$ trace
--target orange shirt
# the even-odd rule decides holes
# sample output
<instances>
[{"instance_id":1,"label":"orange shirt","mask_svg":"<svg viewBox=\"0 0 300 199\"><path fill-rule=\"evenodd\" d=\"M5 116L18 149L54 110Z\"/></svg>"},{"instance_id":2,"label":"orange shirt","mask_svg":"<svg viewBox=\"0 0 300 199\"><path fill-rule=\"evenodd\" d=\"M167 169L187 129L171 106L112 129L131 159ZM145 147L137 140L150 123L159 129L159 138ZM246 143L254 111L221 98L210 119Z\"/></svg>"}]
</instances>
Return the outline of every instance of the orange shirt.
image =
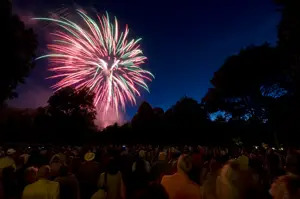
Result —
<instances>
[{"instance_id":1,"label":"orange shirt","mask_svg":"<svg viewBox=\"0 0 300 199\"><path fill-rule=\"evenodd\" d=\"M178 172L173 175L168 175L163 177L161 183L162 185L165 189L169 196L169 199L201 199L201 195L200 186L190 180L185 174Z\"/></svg>"}]
</instances>

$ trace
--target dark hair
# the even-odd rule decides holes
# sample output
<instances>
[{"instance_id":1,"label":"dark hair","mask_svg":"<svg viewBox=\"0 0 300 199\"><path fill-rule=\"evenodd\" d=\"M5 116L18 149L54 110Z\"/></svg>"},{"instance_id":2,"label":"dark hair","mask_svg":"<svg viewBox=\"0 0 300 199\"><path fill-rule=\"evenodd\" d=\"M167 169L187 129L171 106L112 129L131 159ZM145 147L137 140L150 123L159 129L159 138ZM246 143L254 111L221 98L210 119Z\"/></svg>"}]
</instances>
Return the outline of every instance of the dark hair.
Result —
<instances>
[{"instance_id":1,"label":"dark hair","mask_svg":"<svg viewBox=\"0 0 300 199\"><path fill-rule=\"evenodd\" d=\"M287 157L286 167L288 171L297 175L300 175L300 153L295 151L293 152L291 152Z\"/></svg>"},{"instance_id":2,"label":"dark hair","mask_svg":"<svg viewBox=\"0 0 300 199\"><path fill-rule=\"evenodd\" d=\"M117 162L115 158L111 158L109 161L108 165L107 166L107 171L108 173L113 175L117 174L118 170L119 172L119 167Z\"/></svg>"},{"instance_id":3,"label":"dark hair","mask_svg":"<svg viewBox=\"0 0 300 199\"><path fill-rule=\"evenodd\" d=\"M59 170L59 175L62 176L67 176L69 171L68 167L64 165L62 165Z\"/></svg>"},{"instance_id":4,"label":"dark hair","mask_svg":"<svg viewBox=\"0 0 300 199\"><path fill-rule=\"evenodd\" d=\"M146 165L144 160L141 158L137 158L136 164L136 168L135 172L138 173L147 173L146 169Z\"/></svg>"}]
</instances>

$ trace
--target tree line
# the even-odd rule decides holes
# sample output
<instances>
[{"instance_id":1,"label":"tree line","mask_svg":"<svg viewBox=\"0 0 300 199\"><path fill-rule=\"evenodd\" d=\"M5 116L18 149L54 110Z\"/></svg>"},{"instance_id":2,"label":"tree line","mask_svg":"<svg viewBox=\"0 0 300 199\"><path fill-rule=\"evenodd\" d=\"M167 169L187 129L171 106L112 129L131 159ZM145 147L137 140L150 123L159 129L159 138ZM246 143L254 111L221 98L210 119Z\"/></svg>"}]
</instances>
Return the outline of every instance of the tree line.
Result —
<instances>
[{"instance_id":1,"label":"tree line","mask_svg":"<svg viewBox=\"0 0 300 199\"><path fill-rule=\"evenodd\" d=\"M0 101L1 109L0 120L1 136L3 140L20 141L32 140L48 142L54 141L69 142L135 142L180 143L184 142L214 144L234 144L235 140L241 140L246 144L266 142L276 145L283 144L296 144L299 137L300 123L299 119L300 43L300 2L292 0L275 0L282 15L277 34L278 38L277 43L274 47L267 43L255 46L249 46L241 50L238 54L229 56L224 63L214 74L211 80L212 86L200 102L190 98L184 97L166 111L160 108L153 107L147 102L142 103L137 112L130 122L120 126L116 124L103 129L100 134L94 123L96 112L92 102L94 96L86 90L76 91L71 88L62 89L51 96L46 107L42 107L35 110L18 110L4 106L7 100L17 96L15 90L17 85L24 82L25 78L34 66L33 60L37 44L36 35L31 29L27 29L22 21L11 12L11 4L7 1L1 1L1 14L8 28L3 32L7 36L4 44L7 51L0 55L3 60L8 60L5 73L1 73L0 82Z\"/></svg>"}]
</instances>

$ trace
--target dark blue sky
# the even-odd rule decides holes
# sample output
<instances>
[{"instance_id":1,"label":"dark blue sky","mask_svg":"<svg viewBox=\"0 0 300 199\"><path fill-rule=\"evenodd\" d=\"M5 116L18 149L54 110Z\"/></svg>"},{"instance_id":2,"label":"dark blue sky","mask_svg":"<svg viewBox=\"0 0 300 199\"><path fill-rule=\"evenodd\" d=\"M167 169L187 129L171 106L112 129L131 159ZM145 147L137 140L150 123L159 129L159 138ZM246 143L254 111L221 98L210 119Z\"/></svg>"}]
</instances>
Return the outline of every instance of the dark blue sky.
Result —
<instances>
[{"instance_id":1,"label":"dark blue sky","mask_svg":"<svg viewBox=\"0 0 300 199\"><path fill-rule=\"evenodd\" d=\"M182 97L187 96L200 101L210 86L210 80L215 72L222 64L227 57L238 52L242 48L252 44L257 45L267 42L276 44L276 27L280 19L280 14L271 0L183 0L179 1L173 0L97 0L81 1L77 0L76 4L85 8L93 7L100 12L107 11L118 18L121 24L128 24L131 30L132 36L143 37L142 46L144 53L148 58L148 62L144 66L155 74L156 78L150 85L150 94L144 93L139 102L146 100L154 107L158 106L167 109ZM48 75L46 62L37 62L36 67L30 76L27 84L19 87L20 98L11 102L12 105L24 107L33 107L44 104L52 91L47 87L52 83L44 79ZM14 10L26 20L26 16L46 15L49 10L61 7L62 1L58 0L45 1L39 0L14 0ZM132 116L135 112L137 107L129 107L127 115ZM74 1L64 1L66 6L71 6Z\"/></svg>"}]
</instances>

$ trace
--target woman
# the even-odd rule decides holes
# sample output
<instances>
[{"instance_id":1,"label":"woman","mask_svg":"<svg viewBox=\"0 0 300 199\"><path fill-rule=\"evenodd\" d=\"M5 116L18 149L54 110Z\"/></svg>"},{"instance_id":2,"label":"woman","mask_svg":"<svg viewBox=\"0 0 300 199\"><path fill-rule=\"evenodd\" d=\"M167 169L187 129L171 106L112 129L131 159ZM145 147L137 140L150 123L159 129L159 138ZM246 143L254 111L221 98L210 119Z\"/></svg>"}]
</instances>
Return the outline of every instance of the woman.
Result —
<instances>
[{"instance_id":1,"label":"woman","mask_svg":"<svg viewBox=\"0 0 300 199\"><path fill-rule=\"evenodd\" d=\"M117 161L113 158L111 158L108 163L106 171L100 175L98 183L98 187L100 187L100 190L93 195L91 199L97 199L104 198L103 194L106 194L106 199L121 199L125 198L124 190L124 186L121 173L119 170Z\"/></svg>"}]
</instances>

